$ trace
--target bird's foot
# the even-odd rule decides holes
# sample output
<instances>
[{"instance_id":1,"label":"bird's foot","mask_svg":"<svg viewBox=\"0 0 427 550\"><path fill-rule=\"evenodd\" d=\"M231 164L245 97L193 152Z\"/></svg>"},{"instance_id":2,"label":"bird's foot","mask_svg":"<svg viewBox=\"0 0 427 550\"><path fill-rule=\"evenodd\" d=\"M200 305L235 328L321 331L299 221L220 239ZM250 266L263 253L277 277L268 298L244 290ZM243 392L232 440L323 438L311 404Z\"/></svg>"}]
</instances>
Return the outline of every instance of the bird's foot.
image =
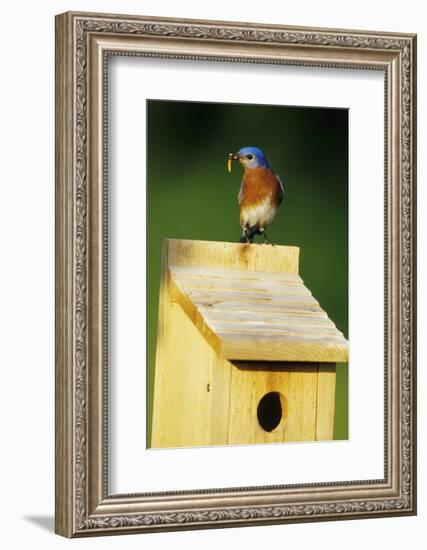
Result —
<instances>
[{"instance_id":1,"label":"bird's foot","mask_svg":"<svg viewBox=\"0 0 427 550\"><path fill-rule=\"evenodd\" d=\"M269 239L264 229L261 229L262 235L263 233L264 240L264 244L268 244L272 246L275 246L275 243L269 240Z\"/></svg>"},{"instance_id":2,"label":"bird's foot","mask_svg":"<svg viewBox=\"0 0 427 550\"><path fill-rule=\"evenodd\" d=\"M250 234L245 230L244 230L241 237L239 242L241 243L250 244L254 241L253 240Z\"/></svg>"}]
</instances>

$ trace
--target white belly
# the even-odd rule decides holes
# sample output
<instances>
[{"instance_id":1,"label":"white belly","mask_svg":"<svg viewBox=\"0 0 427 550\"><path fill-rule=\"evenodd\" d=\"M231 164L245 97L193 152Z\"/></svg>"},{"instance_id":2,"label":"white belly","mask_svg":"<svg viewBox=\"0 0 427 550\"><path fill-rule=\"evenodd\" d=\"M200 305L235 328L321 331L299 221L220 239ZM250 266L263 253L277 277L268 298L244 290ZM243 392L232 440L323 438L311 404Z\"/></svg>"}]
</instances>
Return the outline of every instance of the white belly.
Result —
<instances>
[{"instance_id":1,"label":"white belly","mask_svg":"<svg viewBox=\"0 0 427 550\"><path fill-rule=\"evenodd\" d=\"M273 219L275 215L276 211L270 200L264 202L252 207L242 209L241 212L240 219L242 228L249 227L255 227L262 228L267 226Z\"/></svg>"}]
</instances>

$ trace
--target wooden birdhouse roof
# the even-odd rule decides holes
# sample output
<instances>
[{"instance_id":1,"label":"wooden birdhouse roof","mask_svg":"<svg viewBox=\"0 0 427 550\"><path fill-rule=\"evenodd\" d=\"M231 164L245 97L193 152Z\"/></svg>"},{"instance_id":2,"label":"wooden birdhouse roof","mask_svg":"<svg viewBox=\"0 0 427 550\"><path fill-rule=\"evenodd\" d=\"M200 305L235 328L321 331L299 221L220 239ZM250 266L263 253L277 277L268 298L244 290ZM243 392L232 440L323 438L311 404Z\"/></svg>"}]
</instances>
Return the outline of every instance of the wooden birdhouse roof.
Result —
<instances>
[{"instance_id":1,"label":"wooden birdhouse roof","mask_svg":"<svg viewBox=\"0 0 427 550\"><path fill-rule=\"evenodd\" d=\"M309 362L348 362L348 342L304 284L298 273L299 248L293 247L223 243L204 241L179 241L169 240L165 249L164 268L166 262L168 291L220 356L230 360L247 360Z\"/></svg>"}]
</instances>

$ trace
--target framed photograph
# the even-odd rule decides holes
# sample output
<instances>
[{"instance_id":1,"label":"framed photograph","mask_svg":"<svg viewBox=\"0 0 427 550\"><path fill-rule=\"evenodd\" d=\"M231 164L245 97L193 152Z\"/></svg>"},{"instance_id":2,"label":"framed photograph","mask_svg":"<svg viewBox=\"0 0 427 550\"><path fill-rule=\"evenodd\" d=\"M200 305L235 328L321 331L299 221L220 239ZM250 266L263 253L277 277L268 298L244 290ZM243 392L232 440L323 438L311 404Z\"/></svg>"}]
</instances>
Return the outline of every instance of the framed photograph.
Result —
<instances>
[{"instance_id":1,"label":"framed photograph","mask_svg":"<svg viewBox=\"0 0 427 550\"><path fill-rule=\"evenodd\" d=\"M56 17L56 533L68 537L406 515L416 514L416 346L415 319L416 35L68 12Z\"/></svg>"}]
</instances>

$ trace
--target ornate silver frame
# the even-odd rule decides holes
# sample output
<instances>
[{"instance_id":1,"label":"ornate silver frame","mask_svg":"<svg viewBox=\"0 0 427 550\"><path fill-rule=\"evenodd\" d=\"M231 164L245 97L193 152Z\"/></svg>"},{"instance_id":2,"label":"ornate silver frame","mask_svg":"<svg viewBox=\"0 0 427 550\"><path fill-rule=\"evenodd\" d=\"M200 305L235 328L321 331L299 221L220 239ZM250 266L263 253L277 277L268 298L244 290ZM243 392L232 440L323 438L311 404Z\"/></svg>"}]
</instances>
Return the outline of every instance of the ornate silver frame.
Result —
<instances>
[{"instance_id":1,"label":"ornate silver frame","mask_svg":"<svg viewBox=\"0 0 427 550\"><path fill-rule=\"evenodd\" d=\"M255 24L80 13L66 13L56 17L56 441L56 532L66 537L308 521L407 515L416 514L416 339L415 326L416 290L415 143L416 95L416 35L260 25ZM221 61L373 69L385 72L386 259L385 272L386 283L385 446L385 479L301 485L125 495L107 494L106 403L105 244L106 60L109 55L132 55Z\"/></svg>"}]
</instances>

